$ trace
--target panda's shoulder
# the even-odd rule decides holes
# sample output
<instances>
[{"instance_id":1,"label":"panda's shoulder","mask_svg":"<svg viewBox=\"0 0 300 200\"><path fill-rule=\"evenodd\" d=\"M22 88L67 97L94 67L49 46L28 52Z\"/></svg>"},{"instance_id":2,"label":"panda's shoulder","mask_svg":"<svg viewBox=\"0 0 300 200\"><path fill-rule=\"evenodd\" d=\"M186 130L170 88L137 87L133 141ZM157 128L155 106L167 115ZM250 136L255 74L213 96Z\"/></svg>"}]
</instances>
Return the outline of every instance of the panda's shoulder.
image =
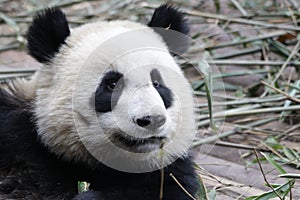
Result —
<instances>
[{"instance_id":1,"label":"panda's shoulder","mask_svg":"<svg viewBox=\"0 0 300 200\"><path fill-rule=\"evenodd\" d=\"M36 135L36 132L33 119L33 114L31 108L31 103L29 98L28 93L22 93L21 90L25 89L26 85L22 88L14 88L14 84L12 82L4 85L0 88L0 165L8 165L10 161L15 162L16 157L21 158L25 156L25 154L29 155L33 152L28 151L33 151L39 146Z\"/></svg>"}]
</instances>

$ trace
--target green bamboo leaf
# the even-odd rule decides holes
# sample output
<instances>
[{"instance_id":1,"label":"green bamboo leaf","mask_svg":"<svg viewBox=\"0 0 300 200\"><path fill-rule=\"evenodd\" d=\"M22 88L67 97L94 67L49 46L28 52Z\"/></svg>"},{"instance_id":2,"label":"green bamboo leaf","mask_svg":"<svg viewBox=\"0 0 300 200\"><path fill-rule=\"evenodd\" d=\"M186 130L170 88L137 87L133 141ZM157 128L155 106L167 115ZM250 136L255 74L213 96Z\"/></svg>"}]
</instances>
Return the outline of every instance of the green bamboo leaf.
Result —
<instances>
[{"instance_id":1,"label":"green bamboo leaf","mask_svg":"<svg viewBox=\"0 0 300 200\"><path fill-rule=\"evenodd\" d=\"M211 126L213 130L216 130L216 127L213 118L213 113L212 106L213 108L212 101L212 93L213 89L212 78L211 69L208 63L205 59L198 61L198 67L203 74L204 76L205 88L207 96L208 105L210 116L209 114L210 118Z\"/></svg>"},{"instance_id":2,"label":"green bamboo leaf","mask_svg":"<svg viewBox=\"0 0 300 200\"><path fill-rule=\"evenodd\" d=\"M215 189L211 189L213 190L210 190L208 194L209 200L216 200L217 192Z\"/></svg>"},{"instance_id":3,"label":"green bamboo leaf","mask_svg":"<svg viewBox=\"0 0 300 200\"><path fill-rule=\"evenodd\" d=\"M252 197L248 197L243 200L253 200L259 196L250 196Z\"/></svg>"},{"instance_id":4,"label":"green bamboo leaf","mask_svg":"<svg viewBox=\"0 0 300 200\"><path fill-rule=\"evenodd\" d=\"M216 10L217 13L220 13L220 7L221 9L220 1L218 0L214 0L214 3Z\"/></svg>"},{"instance_id":5,"label":"green bamboo leaf","mask_svg":"<svg viewBox=\"0 0 300 200\"><path fill-rule=\"evenodd\" d=\"M88 183L84 181L80 182L82 181L78 181L78 194L85 192L89 190L90 183Z\"/></svg>"},{"instance_id":6,"label":"green bamboo leaf","mask_svg":"<svg viewBox=\"0 0 300 200\"><path fill-rule=\"evenodd\" d=\"M268 162L274 166L280 174L284 174L287 172L277 163L268 155L262 152L260 153L266 158Z\"/></svg>"},{"instance_id":7,"label":"green bamboo leaf","mask_svg":"<svg viewBox=\"0 0 300 200\"><path fill-rule=\"evenodd\" d=\"M271 136L267 138L265 142L266 144L267 145L271 147L276 150L282 150L283 148L283 146L277 141L275 137Z\"/></svg>"},{"instance_id":8,"label":"green bamboo leaf","mask_svg":"<svg viewBox=\"0 0 300 200\"><path fill-rule=\"evenodd\" d=\"M199 188L197 192L197 196L199 200L212 200L208 197L207 190L203 181L199 175L198 178L198 179L200 187Z\"/></svg>"},{"instance_id":9,"label":"green bamboo leaf","mask_svg":"<svg viewBox=\"0 0 300 200\"><path fill-rule=\"evenodd\" d=\"M273 192L275 191L271 190L269 191L257 196L253 196L245 198L245 200L270 200L271 198L275 198L278 196ZM285 196L286 192L289 192L291 188L289 182L288 182L284 184L283 184L278 187L274 188L274 189L278 194L283 196L284 194Z\"/></svg>"},{"instance_id":10,"label":"green bamboo leaf","mask_svg":"<svg viewBox=\"0 0 300 200\"><path fill-rule=\"evenodd\" d=\"M289 148L285 147L284 146L283 151L284 155L289 159L293 161L299 159L300 157L297 152Z\"/></svg>"},{"instance_id":11,"label":"green bamboo leaf","mask_svg":"<svg viewBox=\"0 0 300 200\"><path fill-rule=\"evenodd\" d=\"M203 80L195 80L197 81L193 81L192 84L192 88L195 90L200 90L205 84Z\"/></svg>"}]
</instances>

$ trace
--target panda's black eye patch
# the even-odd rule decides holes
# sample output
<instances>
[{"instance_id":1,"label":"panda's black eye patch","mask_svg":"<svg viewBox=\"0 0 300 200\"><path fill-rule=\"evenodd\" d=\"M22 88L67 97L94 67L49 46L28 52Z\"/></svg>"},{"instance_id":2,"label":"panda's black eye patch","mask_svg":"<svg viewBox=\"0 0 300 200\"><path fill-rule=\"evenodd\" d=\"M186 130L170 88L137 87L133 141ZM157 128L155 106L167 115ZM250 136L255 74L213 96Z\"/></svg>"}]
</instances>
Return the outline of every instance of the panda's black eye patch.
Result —
<instances>
[{"instance_id":1,"label":"panda's black eye patch","mask_svg":"<svg viewBox=\"0 0 300 200\"><path fill-rule=\"evenodd\" d=\"M102 80L102 83L101 81L100 86L104 86L107 90L112 92L117 86L119 81L122 77L123 75L121 73L113 71L109 71L111 72L106 73Z\"/></svg>"},{"instance_id":2,"label":"panda's black eye patch","mask_svg":"<svg viewBox=\"0 0 300 200\"><path fill-rule=\"evenodd\" d=\"M104 76L96 91L95 96L95 110L98 112L107 112L112 111L113 107L116 105L124 87L123 75L121 73L114 71L108 71Z\"/></svg>"},{"instance_id":3,"label":"panda's black eye patch","mask_svg":"<svg viewBox=\"0 0 300 200\"><path fill-rule=\"evenodd\" d=\"M166 108L169 108L172 104L173 98L171 90L167 87L165 85L161 76L160 72L159 72L156 68L152 70L150 74L153 86L158 92L162 99Z\"/></svg>"}]
</instances>

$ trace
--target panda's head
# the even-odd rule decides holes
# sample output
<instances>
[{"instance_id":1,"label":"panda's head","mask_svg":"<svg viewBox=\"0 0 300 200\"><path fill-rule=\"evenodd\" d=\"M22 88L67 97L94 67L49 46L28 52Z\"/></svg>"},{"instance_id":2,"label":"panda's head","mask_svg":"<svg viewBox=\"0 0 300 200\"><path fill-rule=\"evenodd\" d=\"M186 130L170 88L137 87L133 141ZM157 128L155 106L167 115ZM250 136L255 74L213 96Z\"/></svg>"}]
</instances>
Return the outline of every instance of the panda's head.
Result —
<instances>
[{"instance_id":1,"label":"panda's head","mask_svg":"<svg viewBox=\"0 0 300 200\"><path fill-rule=\"evenodd\" d=\"M39 137L49 150L65 159L94 164L96 160L116 169L131 172L141 172L155 170L170 163L179 157L185 156L194 136L194 121L192 92L179 67L174 60L173 55L183 53L187 46L187 39L185 35L189 30L185 20L181 13L171 6L163 5L155 10L154 14L148 26L137 23L126 21L94 22L81 26L70 31L64 14L58 9L47 9L36 16L28 32L28 45L29 53L44 65L37 74L38 82L37 96L35 106L35 114Z\"/></svg>"}]
</instances>

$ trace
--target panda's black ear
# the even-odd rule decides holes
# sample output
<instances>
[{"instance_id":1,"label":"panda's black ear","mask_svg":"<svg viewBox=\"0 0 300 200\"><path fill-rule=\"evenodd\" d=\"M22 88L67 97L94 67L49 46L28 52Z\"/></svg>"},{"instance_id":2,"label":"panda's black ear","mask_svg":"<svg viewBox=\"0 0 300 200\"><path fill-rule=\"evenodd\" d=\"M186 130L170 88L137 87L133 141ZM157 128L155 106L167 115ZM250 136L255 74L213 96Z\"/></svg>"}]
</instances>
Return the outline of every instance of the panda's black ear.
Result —
<instances>
[{"instance_id":1,"label":"panda's black ear","mask_svg":"<svg viewBox=\"0 0 300 200\"><path fill-rule=\"evenodd\" d=\"M164 4L159 7L155 9L154 13L149 23L148 22L148 26L154 28L155 31L161 35L168 46L171 53L174 54L181 54L185 52L188 47L188 40L187 33L188 35L190 29L187 20L185 19L185 15L172 5L166 4ZM176 34L175 31L180 33ZM168 30L172 30L173 31L168 31Z\"/></svg>"},{"instance_id":2,"label":"panda's black ear","mask_svg":"<svg viewBox=\"0 0 300 200\"><path fill-rule=\"evenodd\" d=\"M61 45L65 43L65 39L70 35L70 31L67 20L64 13L60 9L56 8L48 8L38 13L34 18L33 22L29 29L27 33L27 37L28 43L27 45L30 55L34 58L40 62L43 63L49 62L54 55L58 52Z\"/></svg>"}]
</instances>

